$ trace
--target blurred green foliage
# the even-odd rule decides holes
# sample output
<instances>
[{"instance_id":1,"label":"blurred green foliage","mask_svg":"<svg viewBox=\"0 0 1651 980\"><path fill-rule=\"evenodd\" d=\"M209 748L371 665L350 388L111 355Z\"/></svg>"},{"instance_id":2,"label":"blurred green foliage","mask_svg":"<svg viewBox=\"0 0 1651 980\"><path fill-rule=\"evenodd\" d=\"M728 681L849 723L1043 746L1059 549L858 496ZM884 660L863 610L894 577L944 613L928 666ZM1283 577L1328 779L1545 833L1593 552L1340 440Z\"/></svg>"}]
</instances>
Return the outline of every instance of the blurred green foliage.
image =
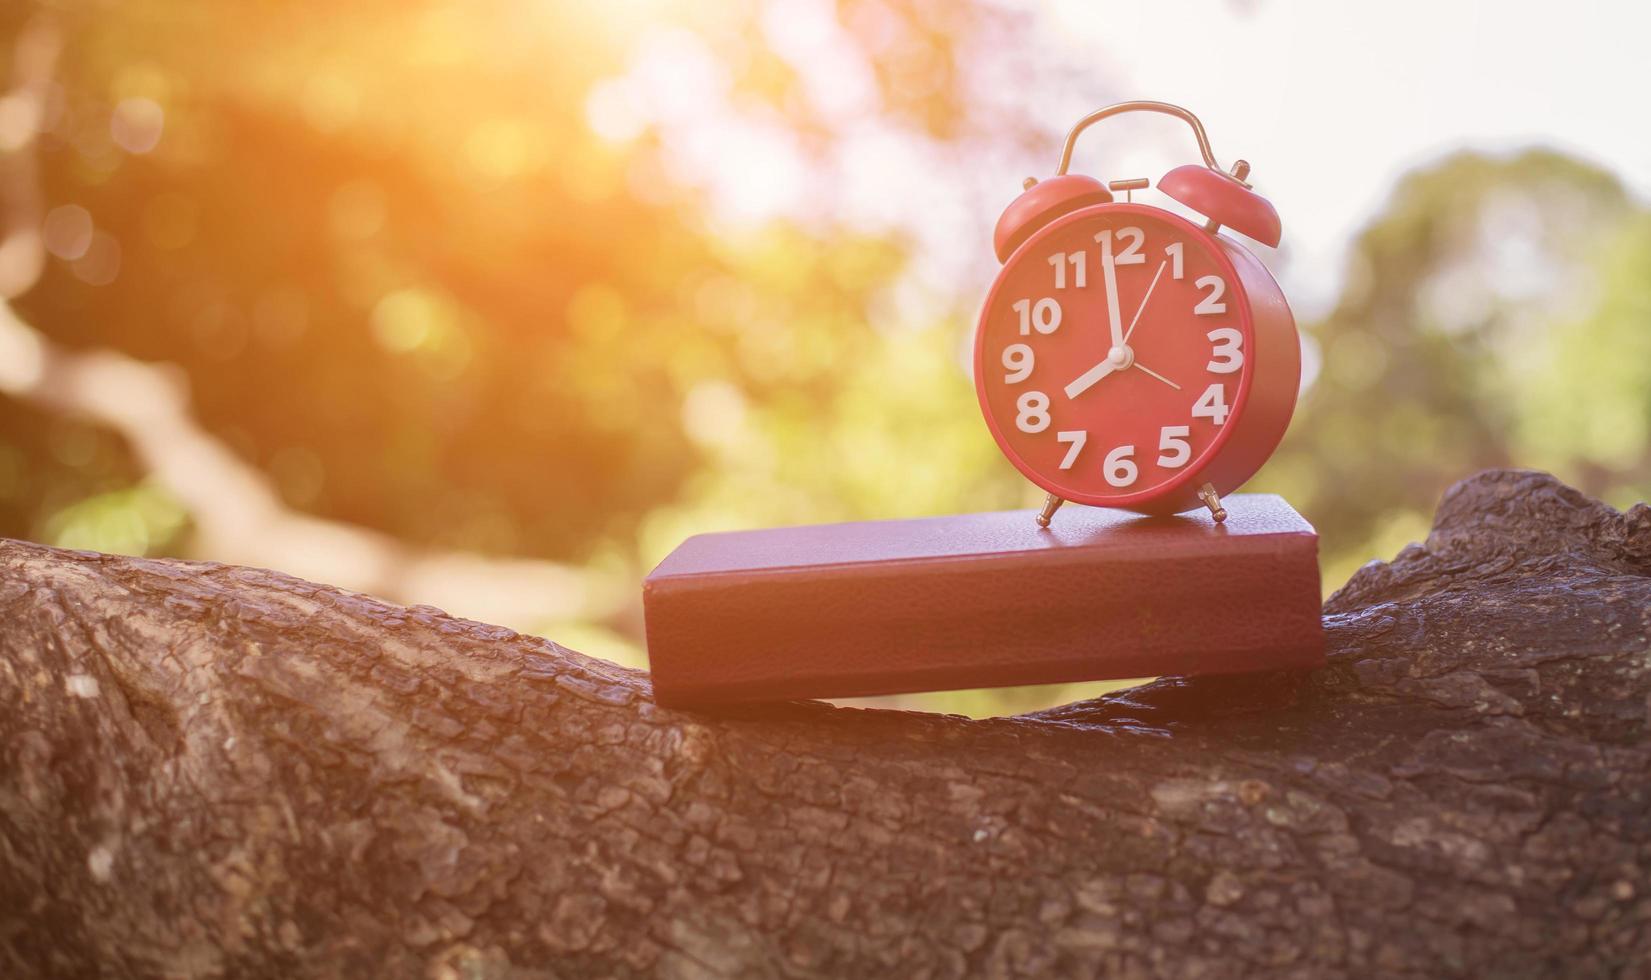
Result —
<instances>
[{"instance_id":1,"label":"blurred green foliage","mask_svg":"<svg viewBox=\"0 0 1651 980\"><path fill-rule=\"evenodd\" d=\"M999 456L979 418L965 356L975 306L988 283L964 281L929 320L888 325L880 310L913 258L909 241L852 230L830 219L722 228L672 172L656 133L616 142L598 137L586 119L592 87L625 69L642 24L677 23L715 51L734 99L773 114L809 145L830 138L789 65L763 45L756 0L704 8L451 2L211 5L174 0L82 5L31 1L0 10L0 38L40 15L56 20L68 44L41 143L45 202L67 239L40 284L16 303L22 316L62 346L118 349L185 374L199 422L272 478L292 507L432 545L618 566L637 576L687 534L712 529L1003 508L1040 499ZM1600 169L1540 148L1507 158L1460 154L1407 176L1356 242L1343 296L1306 334L1320 366L1281 451L1252 488L1283 492L1320 527L1328 585L1423 534L1436 497L1450 482L1487 465L1537 465L1622 505L1651 491L1651 216ZM0 533L110 550L187 554L189 523L116 438L0 398ZM1007 59L1020 52L1012 20L992 6L854 2L836 8L855 41L872 53L881 110L893 127L945 142L986 125L972 114L965 58L988 36ZM991 714L1072 691L936 697L919 703ZM559 626L617 657L635 644L580 623ZM1010 145L1042 135L992 118Z\"/></svg>"},{"instance_id":2,"label":"blurred green foliage","mask_svg":"<svg viewBox=\"0 0 1651 980\"><path fill-rule=\"evenodd\" d=\"M1322 530L1327 585L1334 587L1366 559L1384 557L1425 534L1432 507L1448 483L1482 468L1509 465L1548 468L1584 490L1623 506L1651 492L1651 331L1651 251L1647 247L1651 218L1607 172L1549 150L1534 149L1507 158L1461 153L1403 179L1380 216L1356 238L1347 285L1333 311L1306 331L1319 350L1322 369L1299 407L1291 433L1256 485L1287 494Z\"/></svg>"}]
</instances>

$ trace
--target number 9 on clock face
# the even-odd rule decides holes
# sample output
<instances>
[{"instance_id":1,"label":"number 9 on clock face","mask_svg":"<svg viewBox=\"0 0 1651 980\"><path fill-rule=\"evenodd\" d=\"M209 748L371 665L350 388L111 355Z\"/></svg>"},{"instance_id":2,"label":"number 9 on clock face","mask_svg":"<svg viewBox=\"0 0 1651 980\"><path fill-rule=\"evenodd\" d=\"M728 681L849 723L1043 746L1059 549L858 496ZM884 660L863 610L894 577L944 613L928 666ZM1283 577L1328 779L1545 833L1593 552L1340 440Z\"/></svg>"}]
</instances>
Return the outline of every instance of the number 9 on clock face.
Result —
<instances>
[{"instance_id":1,"label":"number 9 on clock face","mask_svg":"<svg viewBox=\"0 0 1651 980\"><path fill-rule=\"evenodd\" d=\"M977 335L975 361L978 396L995 438L1013 463L1038 485L1062 498L1089 504L1139 507L1161 497L1182 496L1220 449L1226 434L1244 410L1253 371L1254 330L1242 280L1214 237L1168 211L1114 204L1069 215L1035 235L1013 254L988 298Z\"/></svg>"}]
</instances>

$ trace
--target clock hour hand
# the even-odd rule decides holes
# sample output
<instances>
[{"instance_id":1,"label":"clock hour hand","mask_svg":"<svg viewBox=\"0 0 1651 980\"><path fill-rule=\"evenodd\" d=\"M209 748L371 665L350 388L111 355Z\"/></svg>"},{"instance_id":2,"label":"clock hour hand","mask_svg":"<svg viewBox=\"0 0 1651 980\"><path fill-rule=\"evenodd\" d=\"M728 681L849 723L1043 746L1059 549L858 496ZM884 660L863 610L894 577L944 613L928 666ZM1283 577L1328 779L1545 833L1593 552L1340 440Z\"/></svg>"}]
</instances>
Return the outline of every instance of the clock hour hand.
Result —
<instances>
[{"instance_id":1,"label":"clock hour hand","mask_svg":"<svg viewBox=\"0 0 1651 980\"><path fill-rule=\"evenodd\" d=\"M1064 390L1069 399L1074 399L1117 369L1118 365L1109 358L1092 367L1066 386Z\"/></svg>"}]
</instances>

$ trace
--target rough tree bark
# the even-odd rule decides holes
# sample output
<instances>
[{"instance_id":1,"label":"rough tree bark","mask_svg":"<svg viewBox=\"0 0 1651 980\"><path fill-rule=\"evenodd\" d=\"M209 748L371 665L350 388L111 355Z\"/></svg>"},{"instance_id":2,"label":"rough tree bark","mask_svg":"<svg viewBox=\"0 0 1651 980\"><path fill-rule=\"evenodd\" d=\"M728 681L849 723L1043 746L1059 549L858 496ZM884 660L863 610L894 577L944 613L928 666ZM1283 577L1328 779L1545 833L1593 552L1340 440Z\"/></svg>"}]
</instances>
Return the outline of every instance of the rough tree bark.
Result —
<instances>
[{"instance_id":1,"label":"rough tree bark","mask_svg":"<svg viewBox=\"0 0 1651 980\"><path fill-rule=\"evenodd\" d=\"M0 975L864 976L1613 975L1643 970L1651 949L1651 741L1651 509L1620 514L1539 474L1498 472L1467 480L1444 497L1429 541L1363 570L1325 606L1331 666L1310 675L1169 681L1027 717L987 721L799 703L717 717L656 709L645 678L531 637L245 568L72 553L16 542L0 548Z\"/></svg>"}]
</instances>

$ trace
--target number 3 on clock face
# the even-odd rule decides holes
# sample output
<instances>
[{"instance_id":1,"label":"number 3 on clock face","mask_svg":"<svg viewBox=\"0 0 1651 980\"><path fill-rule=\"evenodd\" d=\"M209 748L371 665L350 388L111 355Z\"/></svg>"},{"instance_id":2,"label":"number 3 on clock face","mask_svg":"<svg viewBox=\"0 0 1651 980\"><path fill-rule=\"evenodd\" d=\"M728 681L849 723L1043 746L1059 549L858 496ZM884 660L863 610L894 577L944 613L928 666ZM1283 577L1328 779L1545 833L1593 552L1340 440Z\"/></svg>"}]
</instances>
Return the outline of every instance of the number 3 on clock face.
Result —
<instances>
[{"instance_id":1,"label":"number 3 on clock face","mask_svg":"<svg viewBox=\"0 0 1651 980\"><path fill-rule=\"evenodd\" d=\"M1014 464L1043 488L1068 500L1101 505L1136 506L1175 492L1197 477L1220 449L1225 433L1244 408L1252 371L1253 332L1248 303L1234 265L1213 238L1175 215L1142 206L1112 205L1076 212L1035 235L1011 257L987 301L976 342L976 377L981 403L996 439Z\"/></svg>"}]
</instances>

